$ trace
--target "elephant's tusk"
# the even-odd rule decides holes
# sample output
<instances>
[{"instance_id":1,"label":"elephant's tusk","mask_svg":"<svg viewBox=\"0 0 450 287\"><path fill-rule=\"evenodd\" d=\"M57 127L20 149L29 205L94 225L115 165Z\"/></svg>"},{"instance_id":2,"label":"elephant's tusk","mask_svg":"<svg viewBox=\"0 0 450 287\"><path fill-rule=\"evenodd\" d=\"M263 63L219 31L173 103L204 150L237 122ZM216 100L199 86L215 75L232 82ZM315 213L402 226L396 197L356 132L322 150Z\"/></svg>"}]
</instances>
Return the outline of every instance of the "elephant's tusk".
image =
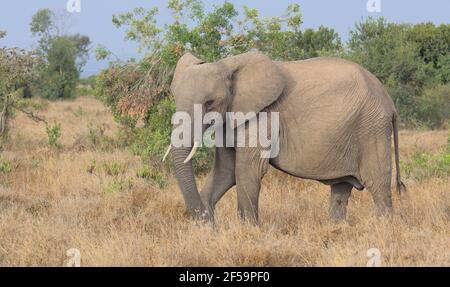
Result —
<instances>
[{"instance_id":1,"label":"elephant's tusk","mask_svg":"<svg viewBox=\"0 0 450 287\"><path fill-rule=\"evenodd\" d=\"M197 149L200 145L200 143L196 141L195 143L194 141L194 145L190 153L185 160L184 163L186 163L190 161L194 155Z\"/></svg>"},{"instance_id":2,"label":"elephant's tusk","mask_svg":"<svg viewBox=\"0 0 450 287\"><path fill-rule=\"evenodd\" d=\"M161 160L164 162L166 158L169 154L171 150L172 146L171 144L170 144L165 154L164 155L163 159Z\"/></svg>"}]
</instances>

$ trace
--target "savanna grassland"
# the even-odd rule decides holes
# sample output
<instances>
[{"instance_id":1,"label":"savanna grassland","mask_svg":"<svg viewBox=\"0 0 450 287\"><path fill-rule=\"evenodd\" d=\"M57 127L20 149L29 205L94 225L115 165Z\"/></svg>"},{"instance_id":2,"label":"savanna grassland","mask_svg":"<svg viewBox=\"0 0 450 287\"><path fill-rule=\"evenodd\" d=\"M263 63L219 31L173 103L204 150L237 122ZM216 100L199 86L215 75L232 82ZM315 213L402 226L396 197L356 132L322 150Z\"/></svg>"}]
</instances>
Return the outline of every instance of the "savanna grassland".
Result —
<instances>
[{"instance_id":1,"label":"savanna grassland","mask_svg":"<svg viewBox=\"0 0 450 287\"><path fill-rule=\"evenodd\" d=\"M117 127L109 111L98 101L89 97L80 97L72 101L42 102L42 114L49 123L59 122L61 135L49 145L49 135L56 134L22 114L16 114L7 141L1 154L0 177L0 266L62 266L67 259L66 252L70 247L80 249L82 266L235 266L365 266L368 260L366 253L369 248L378 248L381 252L381 265L386 266L450 266L450 197L448 147L448 131L402 131L400 135L400 149L404 180L408 188L408 196L402 200L394 193L395 214L392 219L376 219L370 193L354 191L351 198L347 223L333 224L328 218L329 187L313 181L302 180L271 170L264 180L261 193L260 214L260 226L256 227L241 223L237 216L235 190L228 192L218 205L216 227L192 221L187 216L182 198L174 180L170 180L162 187L146 177L142 160L125 149L114 144ZM199 178L200 187L204 180Z\"/></svg>"}]
</instances>

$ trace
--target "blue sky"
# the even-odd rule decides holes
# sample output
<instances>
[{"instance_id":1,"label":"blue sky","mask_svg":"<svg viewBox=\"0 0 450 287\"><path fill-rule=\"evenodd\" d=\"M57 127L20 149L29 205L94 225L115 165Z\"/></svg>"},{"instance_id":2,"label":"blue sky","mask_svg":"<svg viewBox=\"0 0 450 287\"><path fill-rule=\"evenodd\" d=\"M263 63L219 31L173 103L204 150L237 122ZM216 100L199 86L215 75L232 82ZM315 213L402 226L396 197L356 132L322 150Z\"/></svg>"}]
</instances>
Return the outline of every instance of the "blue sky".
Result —
<instances>
[{"instance_id":1,"label":"blue sky","mask_svg":"<svg viewBox=\"0 0 450 287\"><path fill-rule=\"evenodd\" d=\"M431 22L438 24L445 23L450 23L450 0L381 0L381 13L369 13L366 8L367 0L348 0L342 1L320 0L229 0L239 8L244 4L252 8L257 8L262 16L270 16L281 15L289 3L300 3L303 19L303 28L311 27L316 28L321 25L334 28L345 41L347 38L349 29L357 22L369 16L377 17L382 16L393 22L406 22L410 23ZM74 13L72 16L70 32L88 35L95 46L99 44L105 45L120 58L125 59L132 57L139 57L136 43L124 41L124 31L116 29L111 22L112 15L129 11L136 7L150 7L157 6L161 9L157 20L162 24L167 23L170 19L166 1L154 0L81 0L81 13ZM2 0L0 6L0 30L8 30L8 36L0 42L1 45L31 48L36 46L37 39L33 38L29 30L29 23L33 14L40 9L47 8L57 11L64 11L68 0ZM97 62L92 55L84 71L85 75L93 74L103 67L107 66L107 62ZM205 6L209 8L216 4L220 4L224 0L204 0Z\"/></svg>"}]
</instances>

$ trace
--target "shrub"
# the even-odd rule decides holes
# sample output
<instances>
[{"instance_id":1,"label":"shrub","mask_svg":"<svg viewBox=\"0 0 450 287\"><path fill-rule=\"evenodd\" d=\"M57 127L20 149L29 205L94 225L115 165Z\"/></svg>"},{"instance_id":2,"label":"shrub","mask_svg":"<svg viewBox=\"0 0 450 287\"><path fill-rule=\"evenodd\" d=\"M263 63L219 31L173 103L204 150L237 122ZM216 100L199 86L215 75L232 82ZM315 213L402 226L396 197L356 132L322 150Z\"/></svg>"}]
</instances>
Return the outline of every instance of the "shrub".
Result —
<instances>
[{"instance_id":1,"label":"shrub","mask_svg":"<svg viewBox=\"0 0 450 287\"><path fill-rule=\"evenodd\" d=\"M126 172L127 168L124 164L122 164L115 162L111 162L113 163L103 163L102 165L102 169L107 175L116 177Z\"/></svg>"},{"instance_id":2,"label":"shrub","mask_svg":"<svg viewBox=\"0 0 450 287\"><path fill-rule=\"evenodd\" d=\"M48 144L50 147L57 148L61 147L61 146L58 142L60 138L61 134L61 127L59 123L55 122L52 126L48 125L47 124L46 131L48 139Z\"/></svg>"},{"instance_id":3,"label":"shrub","mask_svg":"<svg viewBox=\"0 0 450 287\"><path fill-rule=\"evenodd\" d=\"M88 145L93 149L96 149L104 151L108 151L112 149L115 145L115 140L105 135L105 131L106 129L105 125L94 125L90 124L89 127L89 132L87 137L88 141Z\"/></svg>"},{"instance_id":4,"label":"shrub","mask_svg":"<svg viewBox=\"0 0 450 287\"><path fill-rule=\"evenodd\" d=\"M79 72L76 65L76 50L75 43L67 38L59 37L52 42L47 53L47 63L42 75L43 79L40 88L42 96L49 99L55 99L70 98L75 96L75 91L79 77Z\"/></svg>"},{"instance_id":5,"label":"shrub","mask_svg":"<svg viewBox=\"0 0 450 287\"><path fill-rule=\"evenodd\" d=\"M450 174L450 153L446 153L434 155L429 153L421 152L414 153L410 160L402 164L403 169L408 177L411 177L417 180L422 180L426 178L433 177L440 177L447 178Z\"/></svg>"},{"instance_id":6,"label":"shrub","mask_svg":"<svg viewBox=\"0 0 450 287\"><path fill-rule=\"evenodd\" d=\"M78 34L68 35L60 32L64 30L65 22L71 16L67 14L61 15L48 9L41 9L32 16L32 20L30 24L30 30L34 36L39 36L39 50L40 54L45 60L39 67L40 79L34 82L35 89L44 97L50 99L60 99L75 97L76 88L80 73L88 58L90 41L89 37Z\"/></svg>"},{"instance_id":7,"label":"shrub","mask_svg":"<svg viewBox=\"0 0 450 287\"><path fill-rule=\"evenodd\" d=\"M6 136L11 117L15 110L22 112L29 116L32 119L36 121L44 121L35 114L34 107L30 105L30 101L24 97L27 96L28 83L35 81L38 76L36 72L36 67L41 64L41 59L35 51L28 52L18 48L11 48L1 47L0 50L0 133L3 142L3 136ZM0 34L0 38L6 35L4 32Z\"/></svg>"},{"instance_id":8,"label":"shrub","mask_svg":"<svg viewBox=\"0 0 450 287\"><path fill-rule=\"evenodd\" d=\"M132 178L128 178L126 179L115 179L104 188L104 191L107 193L115 193L123 191L132 189L134 185L134 181Z\"/></svg>"},{"instance_id":9,"label":"shrub","mask_svg":"<svg viewBox=\"0 0 450 287\"><path fill-rule=\"evenodd\" d=\"M448 123L450 119L450 84L445 85L440 85L429 88L424 91L423 96L420 100L419 112L420 120L425 123L428 127L433 128L443 128L448 127Z\"/></svg>"},{"instance_id":10,"label":"shrub","mask_svg":"<svg viewBox=\"0 0 450 287\"><path fill-rule=\"evenodd\" d=\"M447 142L447 148L442 152L438 154L432 154L425 152L417 152L412 155L411 159L405 162L402 162L402 168L405 172L408 177L411 177L417 180L422 180L426 178L433 177L440 177L445 178L450 176L450 133Z\"/></svg>"},{"instance_id":11,"label":"shrub","mask_svg":"<svg viewBox=\"0 0 450 287\"><path fill-rule=\"evenodd\" d=\"M417 127L440 128L448 119L448 85L450 66L450 25L444 25L436 26L431 23L423 23L414 25L389 23L382 17L376 20L369 18L359 23L351 30L348 45L347 57L354 61L359 63L377 76L386 87L396 106L403 123L411 127Z\"/></svg>"},{"instance_id":12,"label":"shrub","mask_svg":"<svg viewBox=\"0 0 450 287\"><path fill-rule=\"evenodd\" d=\"M158 170L150 166L146 165L142 167L135 173L138 178L142 178L148 180L149 180L154 183L160 188L164 188L166 185L166 180L163 174Z\"/></svg>"},{"instance_id":13,"label":"shrub","mask_svg":"<svg viewBox=\"0 0 450 287\"><path fill-rule=\"evenodd\" d=\"M1 173L5 173L6 174L11 172L12 170L12 165L10 161L9 160L5 160L0 158L0 171Z\"/></svg>"}]
</instances>

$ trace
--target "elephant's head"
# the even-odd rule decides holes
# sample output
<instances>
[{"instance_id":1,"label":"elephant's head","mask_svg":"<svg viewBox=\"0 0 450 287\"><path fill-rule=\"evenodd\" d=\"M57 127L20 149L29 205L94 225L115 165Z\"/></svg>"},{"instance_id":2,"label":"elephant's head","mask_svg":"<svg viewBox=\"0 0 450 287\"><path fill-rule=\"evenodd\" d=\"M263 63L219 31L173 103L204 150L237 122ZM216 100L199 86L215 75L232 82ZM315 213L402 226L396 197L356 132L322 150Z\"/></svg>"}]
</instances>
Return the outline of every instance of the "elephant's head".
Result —
<instances>
[{"instance_id":1,"label":"elephant's head","mask_svg":"<svg viewBox=\"0 0 450 287\"><path fill-rule=\"evenodd\" d=\"M187 112L193 120L194 105L201 105L204 113L212 111L218 112L224 118L226 112L241 112L245 114L249 112L258 113L278 99L282 93L285 86L285 79L278 66L266 56L257 52L251 52L231 57L212 63L205 63L189 53L182 56L177 65L171 87L172 92L175 98L176 112ZM195 217L210 217L199 196L192 167L190 160L199 144L192 138L190 147L172 147L172 154L176 176L188 210ZM202 132L207 128L202 124ZM194 120L190 129L193 129Z\"/></svg>"}]
</instances>

